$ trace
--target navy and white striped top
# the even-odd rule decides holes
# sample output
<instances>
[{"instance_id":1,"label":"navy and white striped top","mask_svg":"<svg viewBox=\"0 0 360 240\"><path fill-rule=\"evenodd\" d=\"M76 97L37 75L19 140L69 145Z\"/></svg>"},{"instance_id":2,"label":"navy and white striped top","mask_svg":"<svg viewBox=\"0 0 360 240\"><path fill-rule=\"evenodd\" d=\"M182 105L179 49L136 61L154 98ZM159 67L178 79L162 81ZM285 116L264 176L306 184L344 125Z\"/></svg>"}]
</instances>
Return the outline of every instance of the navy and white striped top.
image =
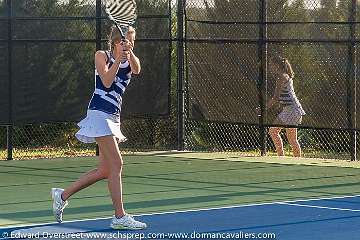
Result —
<instances>
[{"instance_id":1,"label":"navy and white striped top","mask_svg":"<svg viewBox=\"0 0 360 240\"><path fill-rule=\"evenodd\" d=\"M290 106L298 110L299 110L302 115L305 115L305 112L302 107L295 93L293 83L293 79L291 78L286 82L281 90L279 99L280 103L284 106Z\"/></svg>"},{"instance_id":2,"label":"navy and white striped top","mask_svg":"<svg viewBox=\"0 0 360 240\"><path fill-rule=\"evenodd\" d=\"M88 109L91 110L96 110L100 111L120 117L122 101L122 97L126 89L130 82L131 74L131 69L130 65L128 61L120 64L116 75L114 80L112 84L109 88L105 87L96 69L95 70L95 90L89 104ZM108 68L110 68L115 61L114 57L112 56L110 52L106 51Z\"/></svg>"}]
</instances>

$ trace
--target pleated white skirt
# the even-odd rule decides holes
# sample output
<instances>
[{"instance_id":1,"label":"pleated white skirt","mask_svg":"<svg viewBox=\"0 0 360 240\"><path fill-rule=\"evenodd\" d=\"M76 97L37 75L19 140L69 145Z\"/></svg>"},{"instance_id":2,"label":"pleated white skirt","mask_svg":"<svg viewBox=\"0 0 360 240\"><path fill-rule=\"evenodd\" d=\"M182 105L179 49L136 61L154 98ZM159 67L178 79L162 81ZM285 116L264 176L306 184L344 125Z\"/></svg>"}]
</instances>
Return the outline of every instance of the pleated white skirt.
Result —
<instances>
[{"instance_id":1,"label":"pleated white skirt","mask_svg":"<svg viewBox=\"0 0 360 240\"><path fill-rule=\"evenodd\" d=\"M301 109L291 106L284 106L282 112L278 115L278 119L283 123L287 125L292 125L296 126L301 124L302 120L302 116L305 115L305 112Z\"/></svg>"},{"instance_id":2,"label":"pleated white skirt","mask_svg":"<svg viewBox=\"0 0 360 240\"><path fill-rule=\"evenodd\" d=\"M87 116L77 124L80 128L78 132L75 135L78 140L84 143L94 143L96 137L109 136L113 135L117 138L118 142L123 142L127 140L125 136L122 133L120 127L120 118L116 116L110 114L95 110L87 110Z\"/></svg>"}]
</instances>

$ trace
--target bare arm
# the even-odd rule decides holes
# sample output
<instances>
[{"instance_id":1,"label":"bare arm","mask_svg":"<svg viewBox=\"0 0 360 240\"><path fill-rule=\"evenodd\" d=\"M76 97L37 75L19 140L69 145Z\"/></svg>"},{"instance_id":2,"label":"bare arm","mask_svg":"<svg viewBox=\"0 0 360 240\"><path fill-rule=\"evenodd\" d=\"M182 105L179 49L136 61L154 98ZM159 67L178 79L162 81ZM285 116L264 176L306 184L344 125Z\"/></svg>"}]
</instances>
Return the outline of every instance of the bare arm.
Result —
<instances>
[{"instance_id":1,"label":"bare arm","mask_svg":"<svg viewBox=\"0 0 360 240\"><path fill-rule=\"evenodd\" d=\"M276 84L274 94L270 100L268 102L266 106L268 110L269 109L278 101L280 96L281 90L283 88L284 84L285 83L289 80L287 76L287 75L284 74L280 76L280 77L276 82Z\"/></svg>"},{"instance_id":2,"label":"bare arm","mask_svg":"<svg viewBox=\"0 0 360 240\"><path fill-rule=\"evenodd\" d=\"M128 51L130 52L129 55L130 53L129 62L131 67L132 73L137 74L139 74L141 70L141 67L139 58L134 54L132 50Z\"/></svg>"},{"instance_id":3,"label":"bare arm","mask_svg":"<svg viewBox=\"0 0 360 240\"><path fill-rule=\"evenodd\" d=\"M112 84L114 80L120 64L121 60L122 59L115 59L115 61L109 69L106 63L107 59L106 53L102 51L97 51L95 54L95 65L98 73L105 87L109 88Z\"/></svg>"}]
</instances>

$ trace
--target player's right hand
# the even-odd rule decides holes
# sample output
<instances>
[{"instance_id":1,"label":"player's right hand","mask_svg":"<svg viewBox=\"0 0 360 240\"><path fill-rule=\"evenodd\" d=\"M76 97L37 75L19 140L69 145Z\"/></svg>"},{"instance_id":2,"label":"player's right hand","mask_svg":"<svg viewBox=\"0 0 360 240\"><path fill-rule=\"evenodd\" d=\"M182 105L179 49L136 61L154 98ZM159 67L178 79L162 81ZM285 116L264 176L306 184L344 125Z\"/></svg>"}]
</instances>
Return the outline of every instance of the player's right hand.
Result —
<instances>
[{"instance_id":1,"label":"player's right hand","mask_svg":"<svg viewBox=\"0 0 360 240\"><path fill-rule=\"evenodd\" d=\"M123 60L123 56L124 48L122 43L120 41L119 43L115 43L115 50L114 48L115 52L115 56L117 56L115 60L118 62L122 62Z\"/></svg>"}]
</instances>

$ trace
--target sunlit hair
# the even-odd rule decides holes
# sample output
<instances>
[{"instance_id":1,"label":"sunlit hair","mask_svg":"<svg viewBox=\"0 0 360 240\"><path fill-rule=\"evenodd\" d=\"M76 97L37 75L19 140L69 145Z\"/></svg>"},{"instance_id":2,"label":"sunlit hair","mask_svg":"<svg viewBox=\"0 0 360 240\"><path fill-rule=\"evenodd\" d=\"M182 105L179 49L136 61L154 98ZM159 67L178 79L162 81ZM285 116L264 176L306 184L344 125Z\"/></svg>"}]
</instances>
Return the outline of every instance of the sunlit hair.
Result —
<instances>
[{"instance_id":1,"label":"sunlit hair","mask_svg":"<svg viewBox=\"0 0 360 240\"><path fill-rule=\"evenodd\" d=\"M111 29L110 33L108 37L108 46L109 50L113 50L116 42L120 42L121 40L121 35L116 26L112 26ZM127 32L128 36L130 34L134 34L134 38L136 33L135 31L135 28L131 26L130 25Z\"/></svg>"},{"instance_id":2,"label":"sunlit hair","mask_svg":"<svg viewBox=\"0 0 360 240\"><path fill-rule=\"evenodd\" d=\"M287 74L291 78L293 78L295 74L294 73L293 69L288 59L284 58L280 56L278 56L272 59L273 63L275 63L280 68L282 72Z\"/></svg>"}]
</instances>

